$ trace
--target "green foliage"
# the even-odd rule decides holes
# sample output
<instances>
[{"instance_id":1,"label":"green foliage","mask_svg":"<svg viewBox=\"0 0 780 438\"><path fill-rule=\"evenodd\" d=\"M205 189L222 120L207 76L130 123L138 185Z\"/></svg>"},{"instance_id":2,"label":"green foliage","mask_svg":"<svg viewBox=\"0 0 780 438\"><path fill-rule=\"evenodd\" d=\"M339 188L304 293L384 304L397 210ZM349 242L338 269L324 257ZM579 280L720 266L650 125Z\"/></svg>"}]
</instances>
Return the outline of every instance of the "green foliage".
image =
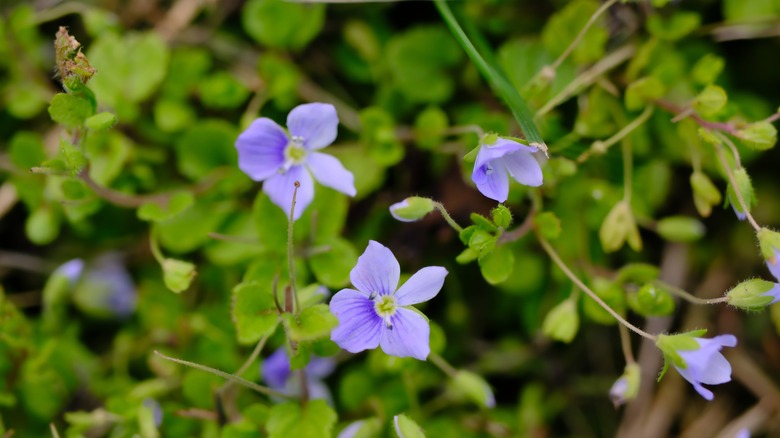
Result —
<instances>
[{"instance_id":1,"label":"green foliage","mask_svg":"<svg viewBox=\"0 0 780 438\"><path fill-rule=\"evenodd\" d=\"M591 16L595 13L599 6L598 2L591 0L576 0L569 3L549 20L542 33L542 40L546 48L556 56L562 53L585 25ZM581 43L576 47L572 54L573 59L579 64L583 64L597 60L603 56L609 35L603 26L594 26L585 33Z\"/></svg>"},{"instance_id":2,"label":"green foliage","mask_svg":"<svg viewBox=\"0 0 780 438\"><path fill-rule=\"evenodd\" d=\"M259 43L272 48L299 50L303 48L314 38L318 35L324 24L325 16L325 4L298 4L276 0L251 0L245 4L242 13L242 23L245 31Z\"/></svg>"},{"instance_id":3,"label":"green foliage","mask_svg":"<svg viewBox=\"0 0 780 438\"><path fill-rule=\"evenodd\" d=\"M547 336L555 340L566 343L570 343L576 335L579 329L579 316L576 303L576 300L570 298L560 303L550 310L546 316L542 325L542 332Z\"/></svg>"},{"instance_id":4,"label":"green foliage","mask_svg":"<svg viewBox=\"0 0 780 438\"><path fill-rule=\"evenodd\" d=\"M396 432L399 438L425 438L425 434L418 424L404 414L400 414L394 418Z\"/></svg>"},{"instance_id":5,"label":"green foliage","mask_svg":"<svg viewBox=\"0 0 780 438\"><path fill-rule=\"evenodd\" d=\"M271 283L250 282L240 284L233 289L232 308L233 321L236 327L239 343L250 344L259 341L262 337L271 335L279 322L279 319L273 296L274 291Z\"/></svg>"},{"instance_id":6,"label":"green foliage","mask_svg":"<svg viewBox=\"0 0 780 438\"><path fill-rule=\"evenodd\" d=\"M336 412L323 400L314 400L302 406L295 402L287 402L274 406L269 413L269 419L267 427L270 438L298 437L309 438L330 437L337 418Z\"/></svg>"}]
</instances>

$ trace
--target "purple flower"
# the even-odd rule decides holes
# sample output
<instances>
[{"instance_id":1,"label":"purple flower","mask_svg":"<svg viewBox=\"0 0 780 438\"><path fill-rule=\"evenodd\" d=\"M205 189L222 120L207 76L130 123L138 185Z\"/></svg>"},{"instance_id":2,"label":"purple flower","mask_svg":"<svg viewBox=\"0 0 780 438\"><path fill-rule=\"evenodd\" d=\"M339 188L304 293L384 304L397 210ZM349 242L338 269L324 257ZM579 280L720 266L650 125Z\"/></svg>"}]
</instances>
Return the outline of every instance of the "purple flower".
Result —
<instances>
[{"instance_id":1,"label":"purple flower","mask_svg":"<svg viewBox=\"0 0 780 438\"><path fill-rule=\"evenodd\" d=\"M289 135L276 123L268 118L258 118L235 141L239 157L239 168L255 181L264 181L263 189L273 203L286 212L290 210L294 189L294 182L299 180L300 184L296 200L296 206L294 219L298 219L314 198L313 177L322 185L354 197L356 193L353 174L345 169L338 159L317 151L331 144L337 136L338 118L334 105L322 103L310 103L297 106L289 114L287 120Z\"/></svg>"},{"instance_id":2,"label":"purple flower","mask_svg":"<svg viewBox=\"0 0 780 438\"><path fill-rule=\"evenodd\" d=\"M386 354L402 357L412 357L424 361L430 352L429 341L430 328L427 319L418 311L408 306L430 300L439 293L448 271L442 267L426 267L417 272L396 291L400 275L399 264L390 250L377 242L371 241L350 274L351 282L357 289L344 289L335 294L330 303L330 310L339 319L339 325L331 332L331 339L345 350L354 353L380 346Z\"/></svg>"},{"instance_id":3,"label":"purple flower","mask_svg":"<svg viewBox=\"0 0 780 438\"><path fill-rule=\"evenodd\" d=\"M117 253L107 253L97 258L86 268L80 281L75 291L74 300L79 307L86 312L99 317L118 317L122 318L129 317L135 310L137 303L137 291L130 275L125 268L121 255Z\"/></svg>"},{"instance_id":4,"label":"purple flower","mask_svg":"<svg viewBox=\"0 0 780 438\"><path fill-rule=\"evenodd\" d=\"M84 268L85 263L82 259L76 258L69 261L61 265L54 271L53 275L61 275L68 279L70 285L72 286L76 284L82 273Z\"/></svg>"},{"instance_id":5,"label":"purple flower","mask_svg":"<svg viewBox=\"0 0 780 438\"><path fill-rule=\"evenodd\" d=\"M721 335L710 339L697 337L691 338L698 343L699 348L694 350L677 350L677 354L681 357L685 366L682 367L675 363L675 367L682 376L693 385L694 389L703 397L708 400L712 400L714 396L712 392L701 385L705 384L712 385L725 383L731 381L731 365L719 351L724 347L735 347L737 343L736 337L732 335Z\"/></svg>"},{"instance_id":6,"label":"purple flower","mask_svg":"<svg viewBox=\"0 0 780 438\"><path fill-rule=\"evenodd\" d=\"M298 373L291 370L290 363L286 350L282 346L261 363L260 370L263 379L269 387L282 393L292 395L300 392L300 381ZM332 398L327 386L321 381L335 370L335 364L332 359L313 356L304 369L306 376L308 394L311 399L322 399L331 402Z\"/></svg>"},{"instance_id":7,"label":"purple flower","mask_svg":"<svg viewBox=\"0 0 780 438\"><path fill-rule=\"evenodd\" d=\"M482 144L478 153L472 175L472 179L481 193L487 197L504 203L508 197L509 189L509 176L524 185L535 187L541 185L543 181L541 167L531 154L538 150L531 146L524 145L514 141L499 137L493 144Z\"/></svg>"},{"instance_id":8,"label":"purple flower","mask_svg":"<svg viewBox=\"0 0 780 438\"><path fill-rule=\"evenodd\" d=\"M750 430L746 428L743 428L738 431L734 438L750 438Z\"/></svg>"}]
</instances>

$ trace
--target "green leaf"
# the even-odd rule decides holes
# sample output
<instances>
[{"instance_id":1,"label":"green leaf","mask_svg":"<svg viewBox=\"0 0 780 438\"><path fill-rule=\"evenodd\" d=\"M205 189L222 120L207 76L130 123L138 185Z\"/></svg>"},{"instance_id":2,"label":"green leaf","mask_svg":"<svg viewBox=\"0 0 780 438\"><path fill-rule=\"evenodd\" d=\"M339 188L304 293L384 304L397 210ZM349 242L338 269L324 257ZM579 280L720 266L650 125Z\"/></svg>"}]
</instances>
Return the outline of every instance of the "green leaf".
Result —
<instances>
[{"instance_id":1,"label":"green leaf","mask_svg":"<svg viewBox=\"0 0 780 438\"><path fill-rule=\"evenodd\" d=\"M720 204L722 197L718 189L707 175L699 171L695 171L691 174L690 181L694 198L694 203L699 214L703 217L708 217L711 213L713 206Z\"/></svg>"},{"instance_id":2,"label":"green leaf","mask_svg":"<svg viewBox=\"0 0 780 438\"><path fill-rule=\"evenodd\" d=\"M700 26L701 19L698 14L691 12L678 12L670 17L666 18L659 15L651 15L647 22L647 28L650 34L664 40L672 41L676 41L681 39L695 30Z\"/></svg>"},{"instance_id":3,"label":"green leaf","mask_svg":"<svg viewBox=\"0 0 780 438\"><path fill-rule=\"evenodd\" d=\"M552 339L569 344L577 334L579 327L579 316L575 300L570 298L555 306L546 316L542 325L542 332Z\"/></svg>"},{"instance_id":4,"label":"green leaf","mask_svg":"<svg viewBox=\"0 0 780 438\"><path fill-rule=\"evenodd\" d=\"M282 317L287 328L290 339L297 342L315 340L329 336L332 329L338 325L338 319L330 311L329 307L324 304L318 304L302 310L297 319L293 314L286 313Z\"/></svg>"},{"instance_id":5,"label":"green leaf","mask_svg":"<svg viewBox=\"0 0 780 438\"><path fill-rule=\"evenodd\" d=\"M154 222L159 222L167 220L179 214L193 204L195 200L194 195L190 192L186 191L174 194L164 206L156 202L150 202L145 204L138 208L137 213L138 218L142 220Z\"/></svg>"},{"instance_id":6,"label":"green leaf","mask_svg":"<svg viewBox=\"0 0 780 438\"><path fill-rule=\"evenodd\" d=\"M542 41L547 49L556 56L560 55L578 35L600 6L599 2L592 0L576 0L567 3L565 7L553 15L547 22L542 32ZM571 55L574 61L579 64L583 64L596 61L604 56L607 41L610 36L602 16L584 35L582 40L575 48Z\"/></svg>"},{"instance_id":7,"label":"green leaf","mask_svg":"<svg viewBox=\"0 0 780 438\"><path fill-rule=\"evenodd\" d=\"M695 82L701 85L708 85L713 83L721 73L725 65L724 59L718 56L708 53L703 56L694 66L691 72L691 76Z\"/></svg>"},{"instance_id":8,"label":"green leaf","mask_svg":"<svg viewBox=\"0 0 780 438\"><path fill-rule=\"evenodd\" d=\"M434 150L443 142L444 136L444 131L449 127L449 121L446 113L439 106L429 106L417 115L414 125L415 140L421 149Z\"/></svg>"},{"instance_id":9,"label":"green leaf","mask_svg":"<svg viewBox=\"0 0 780 438\"><path fill-rule=\"evenodd\" d=\"M638 110L643 108L654 100L662 97L665 93L665 88L662 82L656 78L652 76L638 79L628 85L625 94L625 102L626 108L632 111Z\"/></svg>"},{"instance_id":10,"label":"green leaf","mask_svg":"<svg viewBox=\"0 0 780 438\"><path fill-rule=\"evenodd\" d=\"M46 205L42 205L28 216L25 225L25 232L30 241L38 245L45 245L55 240L59 234L60 228L60 215L50 207Z\"/></svg>"},{"instance_id":11,"label":"green leaf","mask_svg":"<svg viewBox=\"0 0 780 438\"><path fill-rule=\"evenodd\" d=\"M514 265L514 255L510 248L505 245L497 246L491 253L479 258L480 271L485 279L489 284L494 285L504 282L511 275Z\"/></svg>"},{"instance_id":12,"label":"green leaf","mask_svg":"<svg viewBox=\"0 0 780 438\"><path fill-rule=\"evenodd\" d=\"M266 46L275 48L299 50L303 48L321 32L325 19L325 4L299 4L277 0L250 0L244 6L242 13L242 23L245 31L258 42Z\"/></svg>"},{"instance_id":13,"label":"green leaf","mask_svg":"<svg viewBox=\"0 0 780 438\"><path fill-rule=\"evenodd\" d=\"M705 233L705 227L700 221L692 217L682 216L671 216L659 220L656 225L656 232L666 240L676 242L693 242L702 238Z\"/></svg>"},{"instance_id":14,"label":"green leaf","mask_svg":"<svg viewBox=\"0 0 780 438\"><path fill-rule=\"evenodd\" d=\"M694 108L697 112L706 117L711 117L718 114L725 108L728 98L724 89L716 85L707 85L696 97L694 101Z\"/></svg>"},{"instance_id":15,"label":"green leaf","mask_svg":"<svg viewBox=\"0 0 780 438\"><path fill-rule=\"evenodd\" d=\"M98 71L89 83L100 98L101 102L118 111L127 111L123 104L141 102L150 97L163 80L168 66L169 52L164 41L156 32L150 31L141 33L129 33L121 37L111 32L102 33L89 48L87 55L92 65Z\"/></svg>"},{"instance_id":16,"label":"green leaf","mask_svg":"<svg viewBox=\"0 0 780 438\"><path fill-rule=\"evenodd\" d=\"M404 414L399 414L394 417L394 426L398 438L425 438L425 434L418 424Z\"/></svg>"},{"instance_id":17,"label":"green leaf","mask_svg":"<svg viewBox=\"0 0 780 438\"><path fill-rule=\"evenodd\" d=\"M327 249L312 256L309 260L311 269L318 281L327 286L333 288L338 288L346 286L349 282L349 278L350 272L357 262L358 255L353 245L345 239L341 238L333 238L322 241L318 241L318 246L327 248Z\"/></svg>"},{"instance_id":18,"label":"green leaf","mask_svg":"<svg viewBox=\"0 0 780 438\"><path fill-rule=\"evenodd\" d=\"M618 272L618 274L615 280L616 284L621 285L625 283L644 283L652 281L658 278L660 274L659 268L653 265L642 263L629 263L621 268Z\"/></svg>"},{"instance_id":19,"label":"green leaf","mask_svg":"<svg viewBox=\"0 0 780 438\"><path fill-rule=\"evenodd\" d=\"M85 126L89 129L95 131L105 130L109 129L115 125L117 121L116 116L112 113L108 112L101 112L90 117L85 120Z\"/></svg>"},{"instance_id":20,"label":"green leaf","mask_svg":"<svg viewBox=\"0 0 780 438\"><path fill-rule=\"evenodd\" d=\"M156 101L154 108L154 120L158 128L165 132L176 132L190 126L195 118L195 111L188 105L182 102L175 100L162 98Z\"/></svg>"},{"instance_id":21,"label":"green leaf","mask_svg":"<svg viewBox=\"0 0 780 438\"><path fill-rule=\"evenodd\" d=\"M303 406L296 401L291 401L275 405L269 413L267 427L269 438L324 438L331 437L338 416L324 400L313 400Z\"/></svg>"},{"instance_id":22,"label":"green leaf","mask_svg":"<svg viewBox=\"0 0 780 438\"><path fill-rule=\"evenodd\" d=\"M180 172L194 181L198 181L209 174L219 166L236 166L237 160L237 153L234 145L237 134L234 127L230 124L221 120L204 120L192 126L179 136L175 145L176 149L177 166Z\"/></svg>"},{"instance_id":23,"label":"green leaf","mask_svg":"<svg viewBox=\"0 0 780 438\"><path fill-rule=\"evenodd\" d=\"M403 145L396 137L396 125L391 115L381 108L375 107L368 107L360 112L360 120L361 124L360 139L361 143L366 147L372 159L377 163L386 167L394 165L402 160L405 153Z\"/></svg>"},{"instance_id":24,"label":"green leaf","mask_svg":"<svg viewBox=\"0 0 780 438\"><path fill-rule=\"evenodd\" d=\"M272 285L270 281L265 283L257 282L241 283L234 288L232 294L232 313L233 321L236 327L239 343L244 344L256 343L264 336L268 336L273 333L279 321L278 313L272 293Z\"/></svg>"},{"instance_id":25,"label":"green leaf","mask_svg":"<svg viewBox=\"0 0 780 438\"><path fill-rule=\"evenodd\" d=\"M67 128L78 128L82 127L87 119L94 114L94 108L91 101L83 97L69 94L59 93L54 96L48 109L50 115L53 121L62 125Z\"/></svg>"},{"instance_id":26,"label":"green leaf","mask_svg":"<svg viewBox=\"0 0 780 438\"><path fill-rule=\"evenodd\" d=\"M544 239L552 240L557 239L561 233L561 225L560 220L553 212L543 212L536 215L533 220L535 226Z\"/></svg>"},{"instance_id":27,"label":"green leaf","mask_svg":"<svg viewBox=\"0 0 780 438\"><path fill-rule=\"evenodd\" d=\"M612 209L602 223L599 232L599 237L602 247L605 252L614 252L621 248L626 241L630 247L636 251L641 250L642 244L638 229L632 212L629 205L625 201L621 201Z\"/></svg>"},{"instance_id":28,"label":"green leaf","mask_svg":"<svg viewBox=\"0 0 780 438\"><path fill-rule=\"evenodd\" d=\"M241 82L231 74L227 72L218 72L202 80L199 84L199 96L205 107L217 109L231 109L239 106L246 101L250 93L249 89Z\"/></svg>"},{"instance_id":29,"label":"green leaf","mask_svg":"<svg viewBox=\"0 0 780 438\"><path fill-rule=\"evenodd\" d=\"M740 139L742 144L752 149L759 150L766 150L771 148L777 143L777 129L770 123L765 121L761 121L749 125L745 128L738 131L736 135Z\"/></svg>"},{"instance_id":30,"label":"green leaf","mask_svg":"<svg viewBox=\"0 0 780 438\"><path fill-rule=\"evenodd\" d=\"M46 153L44 149L43 141L39 135L35 133L27 131L18 131L11 139L8 148L9 157L12 163L18 168L23 170L27 170L33 167L38 166L46 159Z\"/></svg>"},{"instance_id":31,"label":"green leaf","mask_svg":"<svg viewBox=\"0 0 780 438\"><path fill-rule=\"evenodd\" d=\"M196 274L195 265L189 262L170 258L165 258L162 264L164 282L167 288L176 293L182 292L189 288L190 285Z\"/></svg>"},{"instance_id":32,"label":"green leaf","mask_svg":"<svg viewBox=\"0 0 780 438\"><path fill-rule=\"evenodd\" d=\"M452 383L453 389L462 396L479 406L485 408L493 408L495 405L495 400L493 392L488 383L480 376L472 372L463 370L459 370L453 378Z\"/></svg>"}]
</instances>

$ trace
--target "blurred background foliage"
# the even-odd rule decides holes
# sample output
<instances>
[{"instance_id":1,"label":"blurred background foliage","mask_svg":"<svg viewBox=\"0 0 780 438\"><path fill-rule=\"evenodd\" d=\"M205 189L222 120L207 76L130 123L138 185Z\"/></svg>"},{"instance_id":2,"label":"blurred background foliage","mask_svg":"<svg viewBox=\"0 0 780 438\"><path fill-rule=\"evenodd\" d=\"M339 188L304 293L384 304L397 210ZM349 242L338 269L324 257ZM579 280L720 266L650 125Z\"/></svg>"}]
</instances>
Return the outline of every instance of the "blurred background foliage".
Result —
<instances>
[{"instance_id":1,"label":"blurred background foliage","mask_svg":"<svg viewBox=\"0 0 780 438\"><path fill-rule=\"evenodd\" d=\"M776 0L618 3L601 16L546 84L538 74L564 51L601 4L594 0L540 1L484 0L452 3L484 35L509 80L528 101L550 151L540 192L514 184L508 203L519 225L532 209L529 195L539 197L561 222L554 243L560 253L605 301L654 333L700 328L737 334L741 345L729 354L736 382L717 387L715 402L705 403L673 372L655 384L661 358L655 348L633 340L643 374L639 399L616 411L606 393L624 367L615 321L574 289L529 235L495 247L489 257L462 255L464 244L437 214L410 225L393 221L386 207L410 195L429 196L443 203L458 223L468 225L472 211L489 217L495 204L479 194L470 182L471 164L462 158L477 145L478 135L452 127L476 126L501 134L522 135L511 115L482 79L430 3L302 4L272 0L161 0L2 1L0 13L0 433L46 437L51 422L62 436L179 436L238 437L264 435L272 402L243 388L222 389L221 378L161 360L154 350L231 372L239 367L263 333L242 310L241 281L271 282L276 273L285 273L286 218L236 166L235 136L260 114L283 123L286 113L300 102L321 101L336 104L341 123L337 144L328 149L354 173L358 195L354 200L318 185L314 203L295 227L299 283L319 283L334 292L349 285L349 271L370 238L391 247L407 274L427 265L444 265L450 272L441 295L423 307L432 322L432 347L457 367L483 376L495 390L497 408L479 406L429 363L389 357L376 350L355 357L315 344L317 354L335 355L339 369L325 380L333 394L339 430L352 421L375 416L382 425L376 435L392 436L388 424L393 415L405 412L431 436L715 436L753 413L751 428L777 435L780 309L746 314L725 306L697 307L641 293L642 279L655 277L704 297L718 297L743 278L768 276L750 229L716 198L693 200L692 167L709 176L724 199L726 182L711 147L699 137L694 119L670 120L690 105L708 122L745 124L771 117L780 102L777 74L780 3ZM96 72L78 101L60 113L52 99L62 88L54 72L54 37L60 26L67 26ZM755 218L762 224L777 227L780 208L777 150L745 141L737 145L756 192ZM639 227L639 244L628 237L600 236L602 224L624 195L625 150L632 161L630 209ZM86 123L90 131L81 144L89 160L88 179L29 172L47 162L74 165L66 129ZM174 261L194 264L198 276L177 295L150 247L150 238ZM575 326L559 343L541 333L546 314L569 296L576 304L564 318ZM603 147L605 141L646 112L647 120L614 147ZM76 257L85 261L83 273L74 279L54 269ZM283 343L283 332L276 330L262 356ZM647 263L641 275L620 269L631 263ZM260 381L255 365L243 377Z\"/></svg>"}]
</instances>

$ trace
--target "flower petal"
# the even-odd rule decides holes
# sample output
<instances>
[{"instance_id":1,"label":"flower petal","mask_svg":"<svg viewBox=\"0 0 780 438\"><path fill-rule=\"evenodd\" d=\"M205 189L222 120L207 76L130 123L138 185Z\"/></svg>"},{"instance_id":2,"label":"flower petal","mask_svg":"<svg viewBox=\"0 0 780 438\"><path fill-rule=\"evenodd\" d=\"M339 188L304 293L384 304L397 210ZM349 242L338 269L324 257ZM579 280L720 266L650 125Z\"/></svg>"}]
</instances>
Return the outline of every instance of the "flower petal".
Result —
<instances>
[{"instance_id":1,"label":"flower petal","mask_svg":"<svg viewBox=\"0 0 780 438\"><path fill-rule=\"evenodd\" d=\"M278 349L270 356L261 362L261 374L264 382L273 389L278 390L284 389L291 374L291 370L289 360L285 348L283 347Z\"/></svg>"},{"instance_id":2,"label":"flower petal","mask_svg":"<svg viewBox=\"0 0 780 438\"><path fill-rule=\"evenodd\" d=\"M316 378L324 378L331 374L335 369L336 365L334 360L330 358L326 357L322 357L312 356L310 361L305 369L307 375Z\"/></svg>"},{"instance_id":3,"label":"flower petal","mask_svg":"<svg viewBox=\"0 0 780 438\"><path fill-rule=\"evenodd\" d=\"M347 351L354 353L375 348L379 345L382 326L382 319L376 314L373 301L368 299L367 294L351 289L344 289L334 295L330 303L330 310L339 319L339 324L331 333L331 340Z\"/></svg>"},{"instance_id":4,"label":"flower petal","mask_svg":"<svg viewBox=\"0 0 780 438\"><path fill-rule=\"evenodd\" d=\"M442 287L446 276L448 272L445 268L436 266L422 268L417 272L400 287L395 294L398 306L406 306L428 301L438 294Z\"/></svg>"},{"instance_id":5,"label":"flower petal","mask_svg":"<svg viewBox=\"0 0 780 438\"><path fill-rule=\"evenodd\" d=\"M238 167L246 174L255 181L262 181L276 174L284 161L284 150L288 142L288 137L282 128L272 120L267 118L258 118L237 138L235 145L238 152Z\"/></svg>"},{"instance_id":6,"label":"flower petal","mask_svg":"<svg viewBox=\"0 0 780 438\"><path fill-rule=\"evenodd\" d=\"M767 260L766 264L772 275L780 282L780 253L777 249L773 248L774 256L774 262Z\"/></svg>"},{"instance_id":7,"label":"flower petal","mask_svg":"<svg viewBox=\"0 0 780 438\"><path fill-rule=\"evenodd\" d=\"M378 242L371 240L363 254L360 256L356 265L350 272L350 279L355 287L366 294L370 294L374 292L384 295L390 295L395 292L400 276L400 267L395 257L390 250Z\"/></svg>"},{"instance_id":8,"label":"flower petal","mask_svg":"<svg viewBox=\"0 0 780 438\"><path fill-rule=\"evenodd\" d=\"M298 189L294 214L294 220L299 219L313 199L314 195L314 188L311 176L304 166L293 166L286 172L282 174L277 173L265 181L263 185L263 190L269 197L274 204L278 206L285 212L285 216L289 216L293 195L295 188L294 184L296 180L301 184Z\"/></svg>"},{"instance_id":9,"label":"flower petal","mask_svg":"<svg viewBox=\"0 0 780 438\"><path fill-rule=\"evenodd\" d=\"M780 302L780 284L774 282L774 286L768 291L761 295L768 296L769 296L773 298L771 302L766 305L776 304L779 300Z\"/></svg>"},{"instance_id":10,"label":"flower petal","mask_svg":"<svg viewBox=\"0 0 780 438\"><path fill-rule=\"evenodd\" d=\"M338 124L338 116L334 105L323 103L310 103L300 105L296 107L288 114L287 123L288 130L292 136L301 136L304 140L304 146L310 150L314 150L323 148L331 144L336 139Z\"/></svg>"},{"instance_id":11,"label":"flower petal","mask_svg":"<svg viewBox=\"0 0 780 438\"><path fill-rule=\"evenodd\" d=\"M499 138L493 145L482 145L478 153L475 164L475 168L481 166L487 162L500 158L508 154L520 151L530 153L538 151L535 147L529 146L510 140L502 138Z\"/></svg>"},{"instance_id":12,"label":"flower petal","mask_svg":"<svg viewBox=\"0 0 780 438\"><path fill-rule=\"evenodd\" d=\"M401 357L413 357L419 360L425 360L430 352L429 341L430 329L428 321L421 315L415 311L405 308L398 308L395 314L391 317L392 329L384 327L381 334L380 345L382 349L386 354Z\"/></svg>"},{"instance_id":13,"label":"flower petal","mask_svg":"<svg viewBox=\"0 0 780 438\"><path fill-rule=\"evenodd\" d=\"M543 178L541 167L531 154L522 151L518 151L506 155L500 159L511 176L519 183L528 186L535 187L542 186Z\"/></svg>"},{"instance_id":14,"label":"flower petal","mask_svg":"<svg viewBox=\"0 0 780 438\"><path fill-rule=\"evenodd\" d=\"M499 160L486 163L479 167L475 166L472 175L472 179L480 192L485 196L500 202L504 202L508 199L509 185L507 171Z\"/></svg>"},{"instance_id":15,"label":"flower petal","mask_svg":"<svg viewBox=\"0 0 780 438\"><path fill-rule=\"evenodd\" d=\"M352 173L344 167L338 159L330 155L317 152L311 152L307 158L307 166L316 180L322 185L333 189L353 197L357 194L354 184L354 177Z\"/></svg>"}]
</instances>

